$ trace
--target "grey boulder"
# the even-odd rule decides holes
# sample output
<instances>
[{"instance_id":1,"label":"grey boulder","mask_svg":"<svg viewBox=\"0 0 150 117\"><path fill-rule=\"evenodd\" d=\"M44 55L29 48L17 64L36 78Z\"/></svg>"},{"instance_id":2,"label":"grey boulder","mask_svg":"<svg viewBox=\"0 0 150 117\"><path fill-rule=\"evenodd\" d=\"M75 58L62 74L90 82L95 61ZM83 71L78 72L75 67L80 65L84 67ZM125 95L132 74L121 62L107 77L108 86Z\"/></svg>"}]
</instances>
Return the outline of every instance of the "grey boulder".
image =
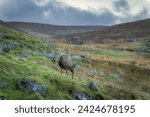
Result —
<instances>
[{"instance_id":1,"label":"grey boulder","mask_svg":"<svg viewBox=\"0 0 150 117\"><path fill-rule=\"evenodd\" d=\"M73 93L73 97L78 100L92 100L93 98L93 96L92 95L85 92L75 92L77 93Z\"/></svg>"},{"instance_id":2,"label":"grey boulder","mask_svg":"<svg viewBox=\"0 0 150 117\"><path fill-rule=\"evenodd\" d=\"M91 81L88 85L88 87L92 90L98 91L99 89L99 87L97 83L92 81L92 83Z\"/></svg>"},{"instance_id":3,"label":"grey boulder","mask_svg":"<svg viewBox=\"0 0 150 117\"><path fill-rule=\"evenodd\" d=\"M43 95L47 94L48 92L48 88L45 86L33 80L25 78L22 79L17 82L17 87L25 91L30 92L37 92Z\"/></svg>"}]
</instances>

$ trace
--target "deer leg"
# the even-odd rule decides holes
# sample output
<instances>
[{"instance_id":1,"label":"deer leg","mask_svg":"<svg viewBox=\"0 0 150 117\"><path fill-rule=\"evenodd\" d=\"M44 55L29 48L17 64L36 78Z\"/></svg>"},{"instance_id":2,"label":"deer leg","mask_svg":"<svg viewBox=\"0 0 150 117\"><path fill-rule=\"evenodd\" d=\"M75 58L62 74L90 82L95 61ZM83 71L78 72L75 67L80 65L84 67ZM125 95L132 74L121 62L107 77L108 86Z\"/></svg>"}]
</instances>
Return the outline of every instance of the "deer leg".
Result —
<instances>
[{"instance_id":1,"label":"deer leg","mask_svg":"<svg viewBox=\"0 0 150 117\"><path fill-rule=\"evenodd\" d=\"M71 70L72 74L72 80L74 77L74 70Z\"/></svg>"},{"instance_id":2,"label":"deer leg","mask_svg":"<svg viewBox=\"0 0 150 117\"><path fill-rule=\"evenodd\" d=\"M66 70L67 78L68 76L68 71Z\"/></svg>"}]
</instances>

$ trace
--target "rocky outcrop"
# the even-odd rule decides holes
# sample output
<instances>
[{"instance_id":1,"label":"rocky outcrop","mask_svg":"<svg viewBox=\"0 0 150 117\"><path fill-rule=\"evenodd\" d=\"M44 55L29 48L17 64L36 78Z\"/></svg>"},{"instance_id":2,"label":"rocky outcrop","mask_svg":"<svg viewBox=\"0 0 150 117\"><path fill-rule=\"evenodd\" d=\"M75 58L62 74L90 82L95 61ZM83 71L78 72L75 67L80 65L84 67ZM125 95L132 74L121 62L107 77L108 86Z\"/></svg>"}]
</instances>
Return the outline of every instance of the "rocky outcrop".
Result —
<instances>
[{"instance_id":1,"label":"rocky outcrop","mask_svg":"<svg viewBox=\"0 0 150 117\"><path fill-rule=\"evenodd\" d=\"M0 81L0 90L2 88L6 88L7 86L7 84L5 83L1 83Z\"/></svg>"},{"instance_id":2,"label":"rocky outcrop","mask_svg":"<svg viewBox=\"0 0 150 117\"><path fill-rule=\"evenodd\" d=\"M37 92L43 95L47 94L48 92L48 88L44 85L37 82L37 81L25 78L21 79L17 82L17 88L21 89L28 92Z\"/></svg>"},{"instance_id":3,"label":"rocky outcrop","mask_svg":"<svg viewBox=\"0 0 150 117\"><path fill-rule=\"evenodd\" d=\"M2 43L0 43L0 50L2 50L6 48L9 48L9 50L13 49L19 46L19 43L17 42L10 42L6 44Z\"/></svg>"},{"instance_id":4,"label":"rocky outcrop","mask_svg":"<svg viewBox=\"0 0 150 117\"><path fill-rule=\"evenodd\" d=\"M80 100L92 100L93 98L93 96L92 95L85 92L77 92L72 94L75 99Z\"/></svg>"},{"instance_id":5,"label":"rocky outcrop","mask_svg":"<svg viewBox=\"0 0 150 117\"><path fill-rule=\"evenodd\" d=\"M13 35L5 34L0 33L0 39L4 39L13 38Z\"/></svg>"},{"instance_id":6,"label":"rocky outcrop","mask_svg":"<svg viewBox=\"0 0 150 117\"><path fill-rule=\"evenodd\" d=\"M76 56L72 56L71 58L78 61L83 62L91 62L91 59L88 57L84 55L74 55Z\"/></svg>"},{"instance_id":7,"label":"rocky outcrop","mask_svg":"<svg viewBox=\"0 0 150 117\"><path fill-rule=\"evenodd\" d=\"M88 85L88 87L92 90L98 91L99 89L99 87L97 83L92 81L92 83L91 81Z\"/></svg>"}]
</instances>

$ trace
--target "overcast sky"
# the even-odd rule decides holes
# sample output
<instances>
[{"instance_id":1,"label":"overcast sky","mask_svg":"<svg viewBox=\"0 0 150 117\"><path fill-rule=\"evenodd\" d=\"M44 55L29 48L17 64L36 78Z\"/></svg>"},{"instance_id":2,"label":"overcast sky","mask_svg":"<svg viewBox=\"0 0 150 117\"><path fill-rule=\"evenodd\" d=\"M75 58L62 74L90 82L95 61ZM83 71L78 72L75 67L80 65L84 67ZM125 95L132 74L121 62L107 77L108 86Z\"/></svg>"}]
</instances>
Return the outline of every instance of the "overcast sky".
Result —
<instances>
[{"instance_id":1,"label":"overcast sky","mask_svg":"<svg viewBox=\"0 0 150 117\"><path fill-rule=\"evenodd\" d=\"M0 19L6 21L17 21L47 23L51 24L64 25L111 25L119 23L133 21L143 19L150 18L150 0L0 0Z\"/></svg>"}]
</instances>

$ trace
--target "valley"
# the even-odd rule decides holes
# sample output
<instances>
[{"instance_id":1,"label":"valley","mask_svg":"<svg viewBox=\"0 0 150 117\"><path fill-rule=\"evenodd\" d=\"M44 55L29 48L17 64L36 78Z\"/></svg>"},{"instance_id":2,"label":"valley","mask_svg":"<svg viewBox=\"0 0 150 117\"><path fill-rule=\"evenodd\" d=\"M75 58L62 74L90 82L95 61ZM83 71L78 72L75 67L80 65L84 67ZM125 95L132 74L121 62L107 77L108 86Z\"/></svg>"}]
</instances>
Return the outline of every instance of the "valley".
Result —
<instances>
[{"instance_id":1,"label":"valley","mask_svg":"<svg viewBox=\"0 0 150 117\"><path fill-rule=\"evenodd\" d=\"M0 99L13 100L37 100L56 100L60 99L73 100L112 100L116 99L121 100L150 99L150 37L149 32L150 30L149 19L126 24L121 24L116 26L104 27L103 28L96 26L92 27L80 27L72 28L73 30L67 32L63 26L63 28L67 34L62 33L58 33L59 28L52 31L56 33L53 36L41 37L42 30L42 26L36 26L41 28L33 31L31 31L27 28L21 29L22 28L17 28L16 23L10 25L4 22L0 23ZM67 76L64 69L63 74L61 74L58 64L58 59L61 54L63 54L74 62L80 63L75 69L75 76L73 80L71 77L71 72L67 78ZM10 48L10 53L4 53L2 49L6 47ZM124 35L122 35L125 30L130 31ZM45 29L47 30L46 34L48 35L49 29ZM28 26L23 23L23 27ZM133 28L129 29L131 25Z\"/></svg>"}]
</instances>

